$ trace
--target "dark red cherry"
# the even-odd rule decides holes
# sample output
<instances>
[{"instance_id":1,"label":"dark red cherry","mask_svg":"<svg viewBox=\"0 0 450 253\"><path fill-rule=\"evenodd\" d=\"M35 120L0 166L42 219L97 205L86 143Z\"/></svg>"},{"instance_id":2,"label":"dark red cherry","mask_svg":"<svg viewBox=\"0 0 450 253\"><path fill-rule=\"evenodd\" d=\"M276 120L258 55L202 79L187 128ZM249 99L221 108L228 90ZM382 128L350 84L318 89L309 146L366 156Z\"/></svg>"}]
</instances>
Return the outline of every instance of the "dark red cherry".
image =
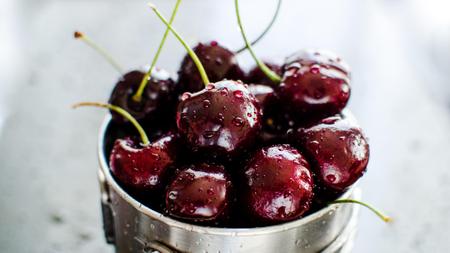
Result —
<instances>
[{"instance_id":1,"label":"dark red cherry","mask_svg":"<svg viewBox=\"0 0 450 253\"><path fill-rule=\"evenodd\" d=\"M334 115L340 112L346 105L350 96L350 74L349 67L338 57L326 52L307 50L303 50L289 57L283 67L284 72L282 78L281 84L277 87L275 92L277 93L284 107L284 110L295 116L291 117L297 121L303 121L309 118L322 118Z\"/></svg>"},{"instance_id":2,"label":"dark red cherry","mask_svg":"<svg viewBox=\"0 0 450 253\"><path fill-rule=\"evenodd\" d=\"M269 93L265 98L263 106L262 104L263 115L263 119L262 123L263 127L263 130L273 134L280 135L285 135L288 131L290 129L294 127L297 121L295 120L296 116L289 113L284 107L283 101L279 98L277 92Z\"/></svg>"},{"instance_id":3,"label":"dark red cherry","mask_svg":"<svg viewBox=\"0 0 450 253\"><path fill-rule=\"evenodd\" d=\"M239 150L250 145L256 137L261 125L260 121L261 115L261 111L255 98L242 82L224 80L213 84L209 84L205 89L193 94L187 93L183 94L177 110L177 125L180 133L184 135L194 150L201 150L207 154L232 155Z\"/></svg>"},{"instance_id":4,"label":"dark red cherry","mask_svg":"<svg viewBox=\"0 0 450 253\"><path fill-rule=\"evenodd\" d=\"M279 85L279 84L269 79L265 73L257 66L254 66L250 71L247 76L246 79L246 83L253 84L260 84L273 87L274 88ZM282 76L282 67L278 64L272 62L264 61L264 63L269 69L273 71L278 75Z\"/></svg>"},{"instance_id":5,"label":"dark red cherry","mask_svg":"<svg viewBox=\"0 0 450 253\"><path fill-rule=\"evenodd\" d=\"M251 94L253 94L260 105L261 106L263 106L265 103L267 97L273 94L274 91L270 86L258 84L251 84L247 86Z\"/></svg>"},{"instance_id":6,"label":"dark red cherry","mask_svg":"<svg viewBox=\"0 0 450 253\"><path fill-rule=\"evenodd\" d=\"M304 129L297 130L293 139L300 140L300 144L310 160L312 164L312 170L317 178L316 183L327 190L342 192L360 178L365 173L369 158L369 146L365 137L361 130L353 120L347 117L343 119L340 115L324 119L317 125Z\"/></svg>"},{"instance_id":7,"label":"dark red cherry","mask_svg":"<svg viewBox=\"0 0 450 253\"><path fill-rule=\"evenodd\" d=\"M134 190L141 191L149 191L161 189L163 180L168 169L174 163L178 144L178 136L169 134L153 142L147 146L143 146L137 141L131 138L120 139L116 140L110 155L110 166L112 173L120 182Z\"/></svg>"},{"instance_id":8,"label":"dark red cherry","mask_svg":"<svg viewBox=\"0 0 450 253\"><path fill-rule=\"evenodd\" d=\"M175 82L170 77L169 73L161 69L155 68L153 71L152 76L145 89L140 102L136 102L132 98L136 92L145 74L144 72L136 70L127 73L121 78L114 88L109 99L109 103L121 107L130 113L136 120L143 121L153 121L161 118L161 115L172 115L175 109L177 96L177 91ZM123 123L128 120L113 111L111 111L114 121Z\"/></svg>"},{"instance_id":9,"label":"dark red cherry","mask_svg":"<svg viewBox=\"0 0 450 253\"><path fill-rule=\"evenodd\" d=\"M229 207L231 198L231 190L232 184L229 176L222 165L213 165L202 163L203 164L193 165L183 168L176 176L167 188L165 200L166 206L166 210L170 216L177 218L194 222L215 222L225 217Z\"/></svg>"},{"instance_id":10,"label":"dark red cherry","mask_svg":"<svg viewBox=\"0 0 450 253\"><path fill-rule=\"evenodd\" d=\"M245 190L244 194L251 217L258 221L273 223L288 221L301 217L310 207L313 196L313 180L309 168L309 164L297 150L288 145L275 145L258 150L247 165L245 171Z\"/></svg>"},{"instance_id":11,"label":"dark red cherry","mask_svg":"<svg viewBox=\"0 0 450 253\"><path fill-rule=\"evenodd\" d=\"M238 80L242 80L244 77L244 73L237 63L235 53L220 45L215 40L208 43L199 43L194 49L194 51L197 55L205 69L206 72L211 82L223 81L223 79ZM202 90L204 86L197 67L196 66L189 55L186 55L182 62L179 72L178 71L179 78L178 82L183 91L192 92L196 92Z\"/></svg>"}]
</instances>

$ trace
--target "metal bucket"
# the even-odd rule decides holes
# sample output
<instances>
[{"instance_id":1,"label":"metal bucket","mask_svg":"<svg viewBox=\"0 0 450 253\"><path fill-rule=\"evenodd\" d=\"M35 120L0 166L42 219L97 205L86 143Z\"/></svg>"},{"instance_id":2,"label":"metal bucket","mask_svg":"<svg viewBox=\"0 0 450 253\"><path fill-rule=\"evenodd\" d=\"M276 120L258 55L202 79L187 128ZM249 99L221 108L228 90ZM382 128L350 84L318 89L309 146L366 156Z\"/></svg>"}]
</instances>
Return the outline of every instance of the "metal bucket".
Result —
<instances>
[{"instance_id":1,"label":"metal bucket","mask_svg":"<svg viewBox=\"0 0 450 253\"><path fill-rule=\"evenodd\" d=\"M110 122L109 115L104 121L101 128L98 146L98 152L100 165L99 176L104 229L107 242L114 245L117 253L155 252L166 253L183 252L220 253L237 252L260 253L271 253L275 252L286 253L296 252L303 253L343 253L350 252L356 232L359 208L357 205L331 205L301 219L277 225L257 228L226 228L206 227L189 224L172 219L147 207L140 203L127 193L114 179L110 171L104 149L105 138ZM360 190L354 187L343 194L343 198L360 199Z\"/></svg>"}]
</instances>

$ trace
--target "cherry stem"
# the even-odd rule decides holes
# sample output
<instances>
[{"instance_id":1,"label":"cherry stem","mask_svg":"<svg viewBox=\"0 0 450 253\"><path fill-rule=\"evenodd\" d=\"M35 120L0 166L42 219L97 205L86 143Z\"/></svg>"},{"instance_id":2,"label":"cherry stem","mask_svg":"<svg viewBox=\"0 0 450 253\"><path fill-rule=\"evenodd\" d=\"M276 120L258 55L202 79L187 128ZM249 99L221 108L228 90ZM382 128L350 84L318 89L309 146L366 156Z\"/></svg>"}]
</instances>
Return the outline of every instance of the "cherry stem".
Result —
<instances>
[{"instance_id":1,"label":"cherry stem","mask_svg":"<svg viewBox=\"0 0 450 253\"><path fill-rule=\"evenodd\" d=\"M172 27L164 17L153 4L149 3L148 5L154 12L159 18L167 27L179 41L183 46L184 47L198 69L199 72L203 82L206 85L210 84L210 82L207 75L205 70L201 62L198 57L195 53L186 43L176 30Z\"/></svg>"},{"instance_id":2,"label":"cherry stem","mask_svg":"<svg viewBox=\"0 0 450 253\"><path fill-rule=\"evenodd\" d=\"M281 8L282 2L282 0L278 0L278 3L274 14L270 22L263 32L254 40L249 44L252 46L259 42L270 30L274 24L277 19ZM240 49L236 51L236 54L240 54L241 53L247 49L247 46L245 46Z\"/></svg>"},{"instance_id":3,"label":"cherry stem","mask_svg":"<svg viewBox=\"0 0 450 253\"><path fill-rule=\"evenodd\" d=\"M268 78L274 82L278 83L281 81L281 77L274 72L269 68L260 60L258 58L252 48L248 40L244 31L240 15L239 8L239 0L235 0L235 7L237 19L238 24L243 38L247 48L258 66L261 70Z\"/></svg>"},{"instance_id":4,"label":"cherry stem","mask_svg":"<svg viewBox=\"0 0 450 253\"><path fill-rule=\"evenodd\" d=\"M94 102L81 102L83 103L78 103L72 106L75 109L79 107L86 106L90 106L106 108L111 110L119 114L131 122L137 130L140 136L142 142L141 146L147 146L151 143L150 142L143 128L133 116L125 110L120 107L114 105L102 103Z\"/></svg>"},{"instance_id":5,"label":"cherry stem","mask_svg":"<svg viewBox=\"0 0 450 253\"><path fill-rule=\"evenodd\" d=\"M124 73L123 69L112 57L108 52L101 47L99 46L87 36L83 33L75 30L74 35L75 39L78 39L83 41L89 46L99 53L122 75Z\"/></svg>"},{"instance_id":6,"label":"cherry stem","mask_svg":"<svg viewBox=\"0 0 450 253\"><path fill-rule=\"evenodd\" d=\"M151 63L150 69L148 71L144 76L137 91L133 97L131 98L136 102L141 102L142 96L146 86L150 80L151 79L151 75L158 59L170 30L171 29L167 28L163 36L156 53ZM177 0L177 1L171 15L169 22L170 26L172 24L174 20L180 4L182 0Z\"/></svg>"},{"instance_id":7,"label":"cherry stem","mask_svg":"<svg viewBox=\"0 0 450 253\"><path fill-rule=\"evenodd\" d=\"M341 204L345 203L358 204L363 206L369 209L385 222L388 223L392 221L392 217L391 219L390 217L385 215L375 208L368 204L357 200L351 199L339 199L329 203L329 205L336 204Z\"/></svg>"}]
</instances>

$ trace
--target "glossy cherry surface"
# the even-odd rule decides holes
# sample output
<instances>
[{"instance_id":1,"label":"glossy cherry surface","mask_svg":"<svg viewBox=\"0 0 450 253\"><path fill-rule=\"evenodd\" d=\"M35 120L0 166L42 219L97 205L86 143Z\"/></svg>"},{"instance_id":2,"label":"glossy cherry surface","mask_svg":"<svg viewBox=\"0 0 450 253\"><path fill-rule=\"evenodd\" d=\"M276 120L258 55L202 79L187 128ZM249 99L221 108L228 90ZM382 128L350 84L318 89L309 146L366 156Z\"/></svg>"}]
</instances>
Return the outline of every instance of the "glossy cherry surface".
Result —
<instances>
[{"instance_id":1,"label":"glossy cherry surface","mask_svg":"<svg viewBox=\"0 0 450 253\"><path fill-rule=\"evenodd\" d=\"M120 182L134 190L147 192L154 190L161 189L163 180L168 169L174 163L178 147L179 138L176 135L170 134L164 136L147 146L143 146L137 141L131 138L117 139L115 142L110 155L110 166L112 173Z\"/></svg>"},{"instance_id":2,"label":"glossy cherry surface","mask_svg":"<svg viewBox=\"0 0 450 253\"><path fill-rule=\"evenodd\" d=\"M121 107L127 111L136 119L140 121L149 121L161 118L161 115L166 115L174 112L178 91L175 82L170 77L169 73L161 69L155 68L152 74L152 76L145 89L140 102L136 102L132 98L136 92L145 74L144 72L136 70L127 73L121 78L114 88L110 96L109 103ZM119 122L124 122L128 121L116 113L111 111L114 121Z\"/></svg>"},{"instance_id":3,"label":"glossy cherry surface","mask_svg":"<svg viewBox=\"0 0 450 253\"><path fill-rule=\"evenodd\" d=\"M170 216L185 220L189 220L195 222L212 222L217 221L225 217L230 204L232 184L229 176L222 165L213 165L202 163L200 164L188 166L180 170L176 176L167 188L165 200L166 204L166 210Z\"/></svg>"},{"instance_id":4,"label":"glossy cherry surface","mask_svg":"<svg viewBox=\"0 0 450 253\"><path fill-rule=\"evenodd\" d=\"M341 192L350 186L364 174L369 160L369 146L365 137L361 130L353 120L347 118L343 119L340 115L324 119L317 125L304 129L300 129L293 134L297 135L293 139L298 139L306 154L312 164L312 170L317 178L316 183L327 190L333 190Z\"/></svg>"},{"instance_id":5,"label":"glossy cherry surface","mask_svg":"<svg viewBox=\"0 0 450 253\"><path fill-rule=\"evenodd\" d=\"M194 47L194 51L200 60L211 82L223 81L223 79L238 80L242 80L244 77L244 73L238 65L235 53L222 46L215 41L212 41L208 43L200 43ZM204 86L197 67L194 63L189 55L186 55L181 64L179 72L178 71L179 78L178 82L183 91L192 92L196 92L202 90Z\"/></svg>"},{"instance_id":6,"label":"glossy cherry surface","mask_svg":"<svg viewBox=\"0 0 450 253\"><path fill-rule=\"evenodd\" d=\"M350 74L349 67L338 57L328 52L308 50L300 51L288 58L284 66L281 84L276 88L276 92L280 98L284 107L283 110L296 117L291 117L296 121L303 121L307 118L322 118L339 113L346 105L350 96Z\"/></svg>"},{"instance_id":7,"label":"glossy cherry surface","mask_svg":"<svg viewBox=\"0 0 450 253\"><path fill-rule=\"evenodd\" d=\"M275 87L279 85L279 84L269 79L265 73L257 66L254 66L247 75L246 79L246 83L251 84L260 84L270 86L274 88ZM273 71L278 75L282 75L282 67L278 64L266 61L264 61L264 63L269 69Z\"/></svg>"},{"instance_id":8,"label":"glossy cherry surface","mask_svg":"<svg viewBox=\"0 0 450 253\"><path fill-rule=\"evenodd\" d=\"M309 209L313 196L313 180L309 168L309 164L297 150L288 145L274 145L257 151L246 167L245 172L245 190L244 194L245 198L244 203L247 203L249 211L251 217L258 221L274 223L292 220L300 217Z\"/></svg>"},{"instance_id":9,"label":"glossy cherry surface","mask_svg":"<svg viewBox=\"0 0 450 253\"><path fill-rule=\"evenodd\" d=\"M201 91L192 94L188 93L183 94L177 110L177 124L179 132L185 136L194 151L201 150L207 154L233 155L237 151L247 146L251 145L261 127L261 111L255 97L250 92L242 82L230 81L222 81L209 85Z\"/></svg>"}]
</instances>

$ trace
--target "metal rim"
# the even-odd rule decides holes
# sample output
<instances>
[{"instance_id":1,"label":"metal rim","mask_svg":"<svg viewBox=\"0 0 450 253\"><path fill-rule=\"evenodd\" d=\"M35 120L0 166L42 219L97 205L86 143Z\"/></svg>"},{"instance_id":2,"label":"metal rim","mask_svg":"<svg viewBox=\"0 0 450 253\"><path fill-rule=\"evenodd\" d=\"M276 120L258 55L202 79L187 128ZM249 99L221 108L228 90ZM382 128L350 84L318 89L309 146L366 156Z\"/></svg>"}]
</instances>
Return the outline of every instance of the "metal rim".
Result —
<instances>
[{"instance_id":1,"label":"metal rim","mask_svg":"<svg viewBox=\"0 0 450 253\"><path fill-rule=\"evenodd\" d=\"M99 131L98 148L98 156L101 170L108 186L113 187L115 191L133 207L151 218L159 221L169 226L174 227L193 232L215 235L242 236L249 236L274 233L293 229L318 219L323 216L340 208L341 205L334 205L328 206L318 211L300 219L276 225L252 228L224 228L200 226L182 222L171 218L163 214L149 208L136 200L131 196L116 182L111 173L103 150L105 133L112 117L108 114L103 121ZM351 188L342 194L341 198L346 198L350 196L354 187L352 186Z\"/></svg>"}]
</instances>

